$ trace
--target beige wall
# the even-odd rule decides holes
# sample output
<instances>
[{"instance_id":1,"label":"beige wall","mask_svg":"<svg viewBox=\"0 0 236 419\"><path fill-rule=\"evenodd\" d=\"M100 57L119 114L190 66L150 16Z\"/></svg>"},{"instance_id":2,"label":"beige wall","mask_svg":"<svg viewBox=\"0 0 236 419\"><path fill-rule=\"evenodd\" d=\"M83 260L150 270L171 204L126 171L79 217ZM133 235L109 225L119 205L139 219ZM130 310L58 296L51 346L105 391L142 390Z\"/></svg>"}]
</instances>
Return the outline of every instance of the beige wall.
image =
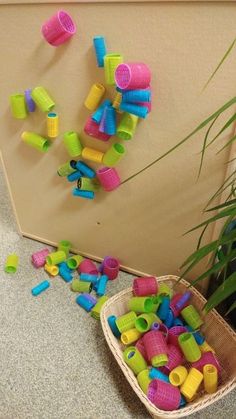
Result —
<instances>
[{"instance_id":1,"label":"beige wall","mask_svg":"<svg viewBox=\"0 0 236 419\"><path fill-rule=\"evenodd\" d=\"M186 256L194 249L198 233L182 237L183 232L202 220L201 212L209 197L223 181L225 174L225 162L228 157L228 152L215 156L216 147L209 151L201 178L196 182L199 157L203 135L198 135L180 150L112 193L100 192L94 202L73 198L70 193L71 187L67 182L56 175L57 166L69 159L59 137L46 155L42 155L21 143L20 135L23 130L32 130L43 134L45 130L45 117L38 111L23 122L12 118L10 114L8 100L10 94L37 85L44 85L55 99L60 117L61 132L70 129L79 130L84 144L102 150L108 146L83 134L83 126L89 112L82 105L91 84L97 81L104 82L103 70L96 68L91 38L98 33L106 37L110 52L121 52L128 61L142 60L151 67L153 78L153 111L146 121L140 123L136 137L127 144L127 155L118 167L121 177L125 179L146 165L173 145L195 127L197 123L234 95L235 75L235 53L230 58L207 90L201 94L202 86L235 36L236 7L231 3L219 2L180 3L176 2L145 2L137 4L67 4L62 6L71 13L78 26L78 33L71 42L57 49L52 48L40 38L40 25L57 9L57 5L0 5L1 36L0 40L1 60L1 84L0 107L2 116L0 145L7 176L21 231L27 236L54 243L63 238L71 240L75 249L98 258L111 254L119 257L123 265L137 271L159 275L178 273L178 267ZM206 237L210 239L213 233L210 229Z\"/></svg>"}]
</instances>

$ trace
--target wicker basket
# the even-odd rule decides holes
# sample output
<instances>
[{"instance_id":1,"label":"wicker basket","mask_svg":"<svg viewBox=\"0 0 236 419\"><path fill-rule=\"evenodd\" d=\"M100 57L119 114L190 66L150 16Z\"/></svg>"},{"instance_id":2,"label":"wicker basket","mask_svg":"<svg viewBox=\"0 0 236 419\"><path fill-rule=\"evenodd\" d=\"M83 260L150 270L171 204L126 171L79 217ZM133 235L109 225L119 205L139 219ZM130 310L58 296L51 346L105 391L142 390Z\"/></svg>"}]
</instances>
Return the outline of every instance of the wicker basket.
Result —
<instances>
[{"instance_id":1,"label":"wicker basket","mask_svg":"<svg viewBox=\"0 0 236 419\"><path fill-rule=\"evenodd\" d=\"M123 360L122 351L124 347L113 335L108 324L107 319L110 315L120 316L127 312L127 302L132 295L132 289L128 288L109 299L102 309L101 320L103 331L108 344L112 352L122 371L135 392L150 413L154 418L179 418L187 416L203 409L221 398L236 387L236 335L233 331L215 310L211 311L204 319L204 324L201 329L205 336L207 341L215 350L218 358L222 367L221 380L217 392L211 395L206 394L202 391L194 401L190 403L184 408L174 411L164 411L155 407L141 390L133 373ZM178 277L169 275L158 278L158 282L165 282L173 288L175 284L175 292L185 292L189 284L184 279L177 283ZM193 297L192 302L197 309L201 310L206 301L202 295L194 288L192 288Z\"/></svg>"}]
</instances>

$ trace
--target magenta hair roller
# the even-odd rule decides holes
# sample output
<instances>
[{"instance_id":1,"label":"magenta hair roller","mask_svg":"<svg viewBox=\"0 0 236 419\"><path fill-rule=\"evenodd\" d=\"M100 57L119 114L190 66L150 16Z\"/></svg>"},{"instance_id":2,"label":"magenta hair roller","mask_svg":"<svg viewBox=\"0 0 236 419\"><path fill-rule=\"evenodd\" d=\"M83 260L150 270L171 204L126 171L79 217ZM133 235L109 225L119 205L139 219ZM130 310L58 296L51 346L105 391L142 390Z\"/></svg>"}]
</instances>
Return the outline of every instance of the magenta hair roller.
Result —
<instances>
[{"instance_id":1,"label":"magenta hair roller","mask_svg":"<svg viewBox=\"0 0 236 419\"><path fill-rule=\"evenodd\" d=\"M92 118L93 117L89 117L86 122L84 129L84 132L88 135L92 137L103 141L107 141L109 140L111 136L105 133L99 131L99 124L96 123Z\"/></svg>"},{"instance_id":2,"label":"magenta hair roller","mask_svg":"<svg viewBox=\"0 0 236 419\"><path fill-rule=\"evenodd\" d=\"M216 357L212 352L205 352L207 353L203 353L201 357L198 361L192 363L192 366L201 372L203 372L203 368L206 364L210 364L214 365L217 368L219 375L221 371L221 367L219 363L219 362Z\"/></svg>"},{"instance_id":3,"label":"magenta hair roller","mask_svg":"<svg viewBox=\"0 0 236 419\"><path fill-rule=\"evenodd\" d=\"M188 332L187 328L183 326L174 326L169 329L168 343L173 345L179 348L178 337L180 335L183 333L184 333Z\"/></svg>"},{"instance_id":4,"label":"magenta hair roller","mask_svg":"<svg viewBox=\"0 0 236 419\"><path fill-rule=\"evenodd\" d=\"M109 279L109 280L113 280L117 278L119 271L119 266L120 268L119 262L116 258L108 257L106 257L103 262L103 274L107 275Z\"/></svg>"},{"instance_id":5,"label":"magenta hair roller","mask_svg":"<svg viewBox=\"0 0 236 419\"><path fill-rule=\"evenodd\" d=\"M33 264L35 268L39 268L44 266L46 262L46 258L49 253L50 253L48 249L46 248L34 253L33 253L31 257L32 259L32 264Z\"/></svg>"},{"instance_id":6,"label":"magenta hair roller","mask_svg":"<svg viewBox=\"0 0 236 419\"><path fill-rule=\"evenodd\" d=\"M115 74L115 80L118 87L122 89L140 89L138 88L144 89L148 87L150 83L151 79L151 73L149 68L146 64L142 63L132 63L131 62L127 63L119 64L116 69Z\"/></svg>"},{"instance_id":7,"label":"magenta hair roller","mask_svg":"<svg viewBox=\"0 0 236 419\"><path fill-rule=\"evenodd\" d=\"M98 271L96 265L92 261L88 259L85 259L79 264L78 269L79 273L87 273L91 275L98 275Z\"/></svg>"},{"instance_id":8,"label":"magenta hair roller","mask_svg":"<svg viewBox=\"0 0 236 419\"><path fill-rule=\"evenodd\" d=\"M70 39L76 32L76 27L70 15L66 11L60 10L43 24L41 30L42 34L47 42L51 45L56 47L62 44Z\"/></svg>"},{"instance_id":9,"label":"magenta hair roller","mask_svg":"<svg viewBox=\"0 0 236 419\"><path fill-rule=\"evenodd\" d=\"M167 343L168 340L168 337L169 331L167 327L164 323L160 323L159 329L159 333L160 331L163 335Z\"/></svg>"},{"instance_id":10,"label":"magenta hair roller","mask_svg":"<svg viewBox=\"0 0 236 419\"><path fill-rule=\"evenodd\" d=\"M104 167L102 168L97 170L97 176L101 184L105 191L111 191L119 187L119 186L121 182L120 178L115 168L112 168Z\"/></svg>"},{"instance_id":11,"label":"magenta hair roller","mask_svg":"<svg viewBox=\"0 0 236 419\"><path fill-rule=\"evenodd\" d=\"M189 304L189 301L192 295L193 294L189 291L188 291L184 293L181 298L177 301L176 306L176 307L178 310L182 310L185 306L186 308L186 304Z\"/></svg>"},{"instance_id":12,"label":"magenta hair roller","mask_svg":"<svg viewBox=\"0 0 236 419\"><path fill-rule=\"evenodd\" d=\"M166 374L169 375L170 372L176 367L182 364L183 359L183 355L181 351L178 347L171 344L169 345L168 346L168 363L164 366L160 368L161 371Z\"/></svg>"},{"instance_id":13,"label":"magenta hair roller","mask_svg":"<svg viewBox=\"0 0 236 419\"><path fill-rule=\"evenodd\" d=\"M133 282L133 292L135 296L141 296L156 295L158 292L158 285L156 280L155 277L141 277L139 278L135 278Z\"/></svg>"},{"instance_id":14,"label":"magenta hair roller","mask_svg":"<svg viewBox=\"0 0 236 419\"><path fill-rule=\"evenodd\" d=\"M148 359L154 367L158 367L166 365L168 362L168 358L167 354L168 352L168 348L165 339L163 335L160 331L156 331L152 330L148 332L143 336L143 340L145 347L147 353Z\"/></svg>"},{"instance_id":15,"label":"magenta hair roller","mask_svg":"<svg viewBox=\"0 0 236 419\"><path fill-rule=\"evenodd\" d=\"M142 336L136 343L135 346L139 351L142 355L144 359L148 362L148 358L144 343L143 338Z\"/></svg>"},{"instance_id":16,"label":"magenta hair roller","mask_svg":"<svg viewBox=\"0 0 236 419\"><path fill-rule=\"evenodd\" d=\"M178 387L174 387L169 383L156 379L154 379L149 385L148 390L148 394L147 394L149 399L154 405L160 409L167 411L177 410L179 408L181 397L180 391Z\"/></svg>"}]
</instances>

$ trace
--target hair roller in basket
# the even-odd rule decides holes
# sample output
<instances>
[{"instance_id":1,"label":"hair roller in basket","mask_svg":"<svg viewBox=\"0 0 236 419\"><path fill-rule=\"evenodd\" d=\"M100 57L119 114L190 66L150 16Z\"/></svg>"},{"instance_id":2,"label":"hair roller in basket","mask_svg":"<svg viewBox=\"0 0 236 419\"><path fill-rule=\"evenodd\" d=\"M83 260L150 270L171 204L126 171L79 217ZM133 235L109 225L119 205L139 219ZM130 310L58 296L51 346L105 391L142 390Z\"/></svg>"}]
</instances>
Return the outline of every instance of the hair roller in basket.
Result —
<instances>
[{"instance_id":1,"label":"hair roller in basket","mask_svg":"<svg viewBox=\"0 0 236 419\"><path fill-rule=\"evenodd\" d=\"M170 382L173 386L177 386L177 387L183 384L187 377L188 373L187 369L183 366L181 365L179 365L170 372L169 377Z\"/></svg>"},{"instance_id":2,"label":"hair roller in basket","mask_svg":"<svg viewBox=\"0 0 236 419\"><path fill-rule=\"evenodd\" d=\"M107 275L110 281L116 279L119 273L120 264L119 263L118 259L108 256L103 260L102 270L103 274Z\"/></svg>"},{"instance_id":3,"label":"hair roller in basket","mask_svg":"<svg viewBox=\"0 0 236 419\"><path fill-rule=\"evenodd\" d=\"M153 312L156 313L162 301L162 297L158 295L155 295L151 297L153 302Z\"/></svg>"},{"instance_id":4,"label":"hair roller in basket","mask_svg":"<svg viewBox=\"0 0 236 419\"><path fill-rule=\"evenodd\" d=\"M143 63L129 62L127 63L119 64L115 71L115 81L117 86L122 89L130 89L128 90L137 89L143 89L147 88L150 84L151 78L151 73L149 67Z\"/></svg>"},{"instance_id":5,"label":"hair roller in basket","mask_svg":"<svg viewBox=\"0 0 236 419\"><path fill-rule=\"evenodd\" d=\"M215 354L211 352L207 352L205 353L201 353L201 358L195 362L192 363L192 366L201 372L203 371L203 367L207 364L211 364L215 366L217 368L219 375L221 371L221 367L219 362Z\"/></svg>"},{"instance_id":6,"label":"hair roller in basket","mask_svg":"<svg viewBox=\"0 0 236 419\"><path fill-rule=\"evenodd\" d=\"M166 382L156 379L154 379L150 384L148 390L148 397L154 405L160 409L167 411L177 410L180 404L181 396L179 389Z\"/></svg>"},{"instance_id":7,"label":"hair roller in basket","mask_svg":"<svg viewBox=\"0 0 236 419\"><path fill-rule=\"evenodd\" d=\"M157 369L153 367L150 370L149 375L151 379L158 379L162 381L168 382L168 383L170 382L169 379L168 375L164 374L160 369Z\"/></svg>"},{"instance_id":8,"label":"hair roller in basket","mask_svg":"<svg viewBox=\"0 0 236 419\"><path fill-rule=\"evenodd\" d=\"M153 324L158 324L159 326L159 322L161 322L157 315L151 312L147 313L145 313L138 316L135 322L135 326L138 331L142 333L144 333L151 329L151 328Z\"/></svg>"},{"instance_id":9,"label":"hair roller in basket","mask_svg":"<svg viewBox=\"0 0 236 419\"><path fill-rule=\"evenodd\" d=\"M143 339L148 358L152 365L152 366L156 367L160 367L166 365L168 362L168 348L164 337L161 332L152 330L152 331L147 332L143 337Z\"/></svg>"},{"instance_id":10,"label":"hair roller in basket","mask_svg":"<svg viewBox=\"0 0 236 419\"><path fill-rule=\"evenodd\" d=\"M206 341L206 340L200 345L199 346L199 347L202 353L209 352L213 352L215 355L215 351Z\"/></svg>"},{"instance_id":11,"label":"hair roller in basket","mask_svg":"<svg viewBox=\"0 0 236 419\"><path fill-rule=\"evenodd\" d=\"M162 301L157 313L158 317L162 320L165 321L169 313L170 303L170 298L167 296L163 296L162 299Z\"/></svg>"},{"instance_id":12,"label":"hair roller in basket","mask_svg":"<svg viewBox=\"0 0 236 419\"><path fill-rule=\"evenodd\" d=\"M196 369L195 368L191 368L187 377L182 385L181 384L180 391L184 396L187 400L191 400L195 395L203 379L203 374Z\"/></svg>"},{"instance_id":13,"label":"hair roller in basket","mask_svg":"<svg viewBox=\"0 0 236 419\"><path fill-rule=\"evenodd\" d=\"M135 342L143 335L135 328L133 328L127 331L122 333L121 336L121 342L125 345L130 345L130 344Z\"/></svg>"},{"instance_id":14,"label":"hair roller in basket","mask_svg":"<svg viewBox=\"0 0 236 419\"><path fill-rule=\"evenodd\" d=\"M206 364L203 368L204 385L205 391L209 394L215 393L217 389L218 381L218 373L217 369L214 365L208 364Z\"/></svg>"},{"instance_id":15,"label":"hair roller in basket","mask_svg":"<svg viewBox=\"0 0 236 419\"><path fill-rule=\"evenodd\" d=\"M176 293L171 299L170 303L170 307L173 313L174 317L178 317L181 311L181 307L179 310L176 306L177 303L181 300L182 296L182 294L180 293Z\"/></svg>"},{"instance_id":16,"label":"hair roller in basket","mask_svg":"<svg viewBox=\"0 0 236 419\"><path fill-rule=\"evenodd\" d=\"M197 344L195 339L191 333L182 333L178 338L179 345L187 361L192 362L198 361L201 357L201 352L198 345Z\"/></svg>"},{"instance_id":17,"label":"hair roller in basket","mask_svg":"<svg viewBox=\"0 0 236 419\"><path fill-rule=\"evenodd\" d=\"M59 11L43 24L41 30L43 36L47 42L51 45L56 47L62 44L70 39L76 32L76 27L71 17L68 13L63 10L59 10Z\"/></svg>"},{"instance_id":18,"label":"hair roller in basket","mask_svg":"<svg viewBox=\"0 0 236 419\"><path fill-rule=\"evenodd\" d=\"M148 389L149 385L151 382L151 380L149 376L149 370L147 369L145 369L138 374L137 379L139 385L144 393L146 394L148 393Z\"/></svg>"},{"instance_id":19,"label":"hair roller in basket","mask_svg":"<svg viewBox=\"0 0 236 419\"><path fill-rule=\"evenodd\" d=\"M134 373L136 375L137 375L142 371L146 369L147 369L147 364L145 360L141 354L135 346L130 346L124 351L123 356L124 360Z\"/></svg>"},{"instance_id":20,"label":"hair roller in basket","mask_svg":"<svg viewBox=\"0 0 236 419\"><path fill-rule=\"evenodd\" d=\"M179 347L178 336L188 331L186 327L184 326L174 326L169 329L168 342L170 344L172 344Z\"/></svg>"},{"instance_id":21,"label":"hair roller in basket","mask_svg":"<svg viewBox=\"0 0 236 419\"><path fill-rule=\"evenodd\" d=\"M158 285L156 280L155 277L141 277L139 278L135 278L133 282L133 292L135 296L141 296L156 295L158 292Z\"/></svg>"},{"instance_id":22,"label":"hair roller in basket","mask_svg":"<svg viewBox=\"0 0 236 419\"><path fill-rule=\"evenodd\" d=\"M175 368L182 363L183 359L183 355L181 351L177 346L173 345L168 345L168 362L165 366L161 367L161 371L162 371L167 374L168 374Z\"/></svg>"},{"instance_id":23,"label":"hair roller in basket","mask_svg":"<svg viewBox=\"0 0 236 419\"><path fill-rule=\"evenodd\" d=\"M178 310L182 310L186 305L187 304L188 304L190 299L192 295L193 294L189 291L186 291L178 301L177 300L176 307Z\"/></svg>"},{"instance_id":24,"label":"hair roller in basket","mask_svg":"<svg viewBox=\"0 0 236 419\"><path fill-rule=\"evenodd\" d=\"M172 298L173 292L173 291L167 283L163 282L158 282L158 295L161 296L170 296L168 297Z\"/></svg>"},{"instance_id":25,"label":"hair roller in basket","mask_svg":"<svg viewBox=\"0 0 236 419\"><path fill-rule=\"evenodd\" d=\"M135 346L139 351L142 355L143 357L146 361L147 363L148 361L147 353L146 351L143 340L143 337L142 337L136 342Z\"/></svg>"},{"instance_id":26,"label":"hair roller in basket","mask_svg":"<svg viewBox=\"0 0 236 419\"><path fill-rule=\"evenodd\" d=\"M128 302L128 306L129 310L134 311L138 313L149 313L152 311L153 305L152 299L149 297L132 297Z\"/></svg>"},{"instance_id":27,"label":"hair roller in basket","mask_svg":"<svg viewBox=\"0 0 236 419\"><path fill-rule=\"evenodd\" d=\"M95 263L88 259L85 259L79 264L78 269L79 273L87 273L93 275L98 275L98 271L96 266Z\"/></svg>"},{"instance_id":28,"label":"hair roller in basket","mask_svg":"<svg viewBox=\"0 0 236 419\"><path fill-rule=\"evenodd\" d=\"M104 167L102 168L97 170L97 176L104 190L108 192L118 188L121 182L120 178L115 168Z\"/></svg>"},{"instance_id":29,"label":"hair roller in basket","mask_svg":"<svg viewBox=\"0 0 236 419\"><path fill-rule=\"evenodd\" d=\"M118 329L116 323L116 321L117 317L113 315L112 315L108 317L107 320L110 327L114 336L118 338L120 338L121 334Z\"/></svg>"},{"instance_id":30,"label":"hair roller in basket","mask_svg":"<svg viewBox=\"0 0 236 419\"><path fill-rule=\"evenodd\" d=\"M203 321L200 316L198 312L193 305L188 305L188 306L183 309L182 308L181 315L189 326L190 326L194 329L198 329L203 323Z\"/></svg>"},{"instance_id":31,"label":"hair roller in basket","mask_svg":"<svg viewBox=\"0 0 236 419\"><path fill-rule=\"evenodd\" d=\"M137 317L136 313L132 311L131 311L127 313L121 316L120 316L116 319L116 323L118 330L122 333L135 327L135 321Z\"/></svg>"}]
</instances>

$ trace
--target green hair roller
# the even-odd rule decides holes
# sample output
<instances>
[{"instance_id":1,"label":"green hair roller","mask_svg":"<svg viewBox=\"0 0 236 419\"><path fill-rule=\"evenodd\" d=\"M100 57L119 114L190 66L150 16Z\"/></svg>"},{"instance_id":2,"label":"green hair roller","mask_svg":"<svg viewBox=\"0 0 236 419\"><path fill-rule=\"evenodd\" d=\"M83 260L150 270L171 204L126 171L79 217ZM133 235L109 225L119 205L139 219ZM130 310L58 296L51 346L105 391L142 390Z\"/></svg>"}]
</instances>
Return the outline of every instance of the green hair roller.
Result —
<instances>
[{"instance_id":1,"label":"green hair roller","mask_svg":"<svg viewBox=\"0 0 236 419\"><path fill-rule=\"evenodd\" d=\"M116 324L118 329L120 333L122 333L135 327L135 321L137 317L136 313L133 311L131 311L121 316L116 319Z\"/></svg>"},{"instance_id":2,"label":"green hair roller","mask_svg":"<svg viewBox=\"0 0 236 419\"><path fill-rule=\"evenodd\" d=\"M191 333L182 333L178 338L178 342L181 349L187 361L192 362L198 361L201 357L202 354L200 349L194 337Z\"/></svg>"},{"instance_id":3,"label":"green hair roller","mask_svg":"<svg viewBox=\"0 0 236 419\"><path fill-rule=\"evenodd\" d=\"M96 305L92 308L91 312L91 316L97 320L101 319L100 318L100 313L103 306L108 299L108 296L104 295L105 296L100 297L97 302Z\"/></svg>"},{"instance_id":4,"label":"green hair roller","mask_svg":"<svg viewBox=\"0 0 236 419\"><path fill-rule=\"evenodd\" d=\"M158 295L161 296L169 296L171 298L173 295L173 290L164 282L158 284Z\"/></svg>"},{"instance_id":5,"label":"green hair roller","mask_svg":"<svg viewBox=\"0 0 236 419\"><path fill-rule=\"evenodd\" d=\"M71 257L66 261L68 267L73 270L77 268L84 259L82 256L79 255L75 255Z\"/></svg>"},{"instance_id":6,"label":"green hair roller","mask_svg":"<svg viewBox=\"0 0 236 419\"><path fill-rule=\"evenodd\" d=\"M58 245L57 251L58 250L59 251L64 251L65 253L67 258L68 258L70 249L71 247L71 242L66 240L61 240Z\"/></svg>"},{"instance_id":7,"label":"green hair roller","mask_svg":"<svg viewBox=\"0 0 236 419\"><path fill-rule=\"evenodd\" d=\"M138 120L138 116L127 113L124 113L120 122L120 123L117 128L117 137L118 137L124 140L130 140L134 136Z\"/></svg>"},{"instance_id":8,"label":"green hair roller","mask_svg":"<svg viewBox=\"0 0 236 419\"><path fill-rule=\"evenodd\" d=\"M181 312L181 315L189 326L191 326L194 330L199 328L203 323L203 321L200 316L199 314L193 305L188 305L188 306L184 308Z\"/></svg>"},{"instance_id":9,"label":"green hair roller","mask_svg":"<svg viewBox=\"0 0 236 419\"><path fill-rule=\"evenodd\" d=\"M17 270L19 258L18 255L14 254L9 254L11 255L8 255L5 265L5 272L8 273L15 273Z\"/></svg>"},{"instance_id":10,"label":"green hair roller","mask_svg":"<svg viewBox=\"0 0 236 419\"><path fill-rule=\"evenodd\" d=\"M11 111L13 116L18 119L24 119L28 116L27 109L25 100L25 96L22 94L14 94L10 96L10 101Z\"/></svg>"},{"instance_id":11,"label":"green hair roller","mask_svg":"<svg viewBox=\"0 0 236 419\"><path fill-rule=\"evenodd\" d=\"M132 297L128 302L128 306L129 310L140 313L148 313L152 312L153 308L153 302L151 297Z\"/></svg>"},{"instance_id":12,"label":"green hair roller","mask_svg":"<svg viewBox=\"0 0 236 419\"><path fill-rule=\"evenodd\" d=\"M143 333L148 331L151 327L154 322L159 323L161 323L161 321L157 315L153 313L146 313L137 317L137 318L135 322L135 327L139 332Z\"/></svg>"},{"instance_id":13,"label":"green hair roller","mask_svg":"<svg viewBox=\"0 0 236 419\"><path fill-rule=\"evenodd\" d=\"M29 145L42 152L47 152L50 145L50 142L46 139L35 133L26 131L22 133L21 137L24 142Z\"/></svg>"},{"instance_id":14,"label":"green hair roller","mask_svg":"<svg viewBox=\"0 0 236 419\"><path fill-rule=\"evenodd\" d=\"M124 360L134 373L136 375L137 375L142 371L146 369L147 369L147 364L145 360L141 354L135 346L130 346L123 352L123 356Z\"/></svg>"},{"instance_id":15,"label":"green hair roller","mask_svg":"<svg viewBox=\"0 0 236 419\"><path fill-rule=\"evenodd\" d=\"M77 184L77 188L81 190L90 191L96 191L100 189L100 185L96 180L84 177L82 177L78 180Z\"/></svg>"},{"instance_id":16,"label":"green hair roller","mask_svg":"<svg viewBox=\"0 0 236 419\"><path fill-rule=\"evenodd\" d=\"M92 283L80 281L79 278L74 278L72 281L71 286L71 290L74 292L86 293L90 293L92 289Z\"/></svg>"},{"instance_id":17,"label":"green hair roller","mask_svg":"<svg viewBox=\"0 0 236 419\"><path fill-rule=\"evenodd\" d=\"M64 177L70 175L70 174L75 172L77 170L75 169L71 166L71 161L70 161L68 162L67 162L60 166L57 171L58 175Z\"/></svg>"},{"instance_id":18,"label":"green hair roller","mask_svg":"<svg viewBox=\"0 0 236 419\"><path fill-rule=\"evenodd\" d=\"M63 141L66 148L68 152L71 157L77 157L81 155L82 151L82 145L81 145L79 137L77 133L73 131L69 131L65 133L64 132L64 137Z\"/></svg>"},{"instance_id":19,"label":"green hair roller","mask_svg":"<svg viewBox=\"0 0 236 419\"><path fill-rule=\"evenodd\" d=\"M49 265L56 265L66 260L66 255L64 251L60 250L60 251L53 252L49 254L46 258L46 263Z\"/></svg>"},{"instance_id":20,"label":"green hair roller","mask_svg":"<svg viewBox=\"0 0 236 419\"><path fill-rule=\"evenodd\" d=\"M113 167L117 165L117 164L125 154L125 147L122 145L118 143L114 143L105 153L103 157L102 162L106 167Z\"/></svg>"},{"instance_id":21,"label":"green hair roller","mask_svg":"<svg viewBox=\"0 0 236 419\"><path fill-rule=\"evenodd\" d=\"M104 62L105 78L106 84L111 85L115 85L115 71L118 65L122 63L123 62L123 58L120 54L114 53L109 53L111 54L106 54L104 57Z\"/></svg>"},{"instance_id":22,"label":"green hair roller","mask_svg":"<svg viewBox=\"0 0 236 419\"><path fill-rule=\"evenodd\" d=\"M153 304L153 308L152 312L156 313L157 309L158 311L159 306L162 302L162 297L158 295L156 296L151 297L152 299Z\"/></svg>"},{"instance_id":23,"label":"green hair roller","mask_svg":"<svg viewBox=\"0 0 236 419\"><path fill-rule=\"evenodd\" d=\"M149 385L151 382L152 381L150 377L149 376L149 370L147 369L145 369L139 373L137 377L137 380L139 385L144 393L146 394L148 393L148 389Z\"/></svg>"},{"instance_id":24,"label":"green hair roller","mask_svg":"<svg viewBox=\"0 0 236 419\"><path fill-rule=\"evenodd\" d=\"M37 87L32 90L31 95L32 98L38 107L44 112L50 112L54 108L55 104L54 102L47 92L43 87Z\"/></svg>"}]
</instances>

